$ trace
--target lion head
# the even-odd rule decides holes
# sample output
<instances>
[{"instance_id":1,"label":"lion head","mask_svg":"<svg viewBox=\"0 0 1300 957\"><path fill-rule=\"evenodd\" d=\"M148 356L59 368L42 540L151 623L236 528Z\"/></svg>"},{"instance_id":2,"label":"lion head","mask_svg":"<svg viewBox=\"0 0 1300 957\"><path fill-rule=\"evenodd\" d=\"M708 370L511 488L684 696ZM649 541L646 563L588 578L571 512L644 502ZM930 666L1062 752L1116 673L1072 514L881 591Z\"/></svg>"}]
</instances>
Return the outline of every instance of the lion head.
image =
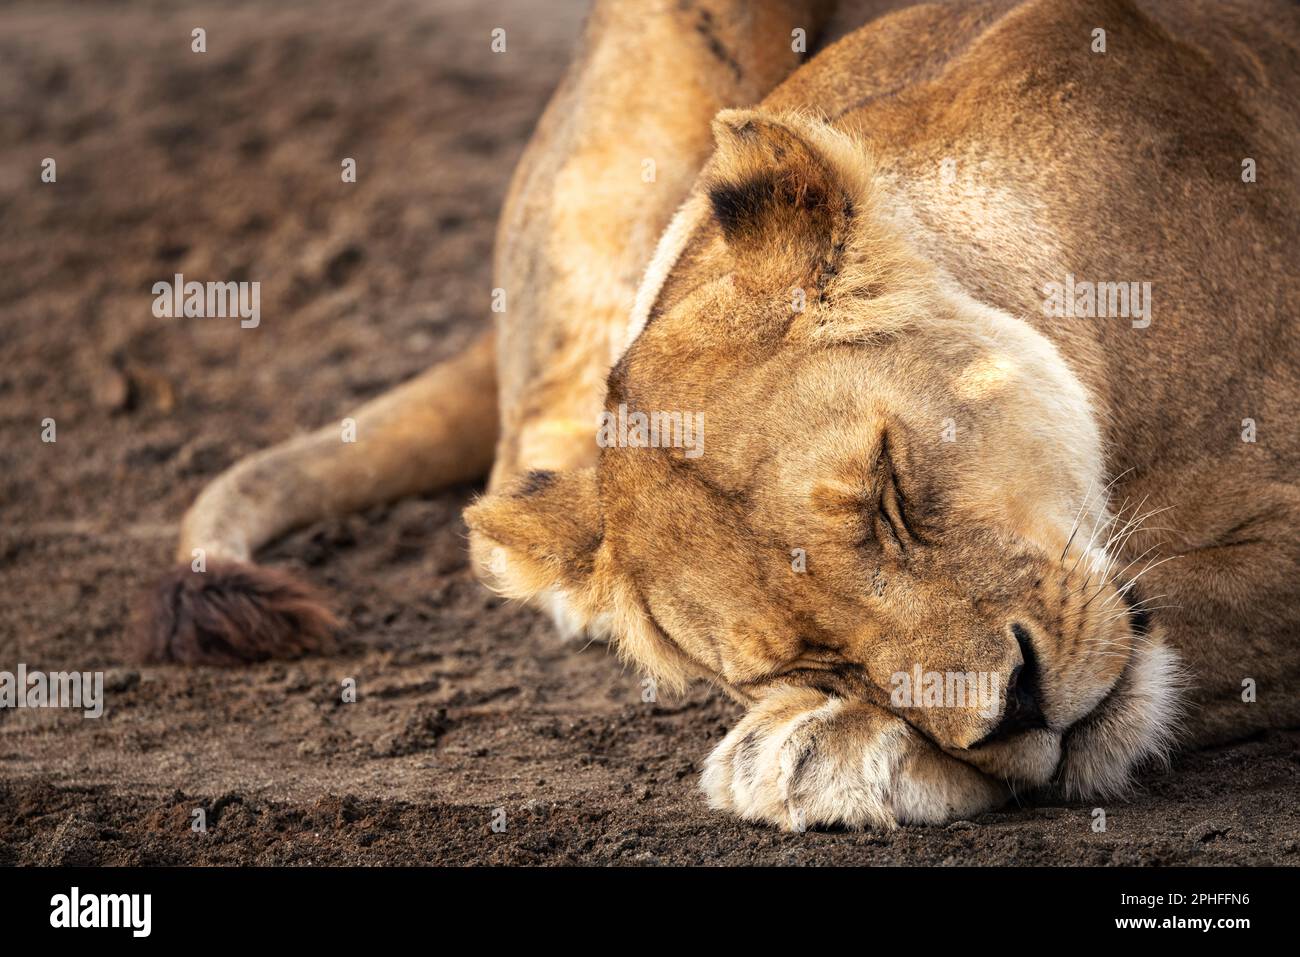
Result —
<instances>
[{"instance_id":1,"label":"lion head","mask_svg":"<svg viewBox=\"0 0 1300 957\"><path fill-rule=\"evenodd\" d=\"M840 698L873 701L899 715L944 752L999 780L1036 787L1057 780L1072 794L1108 792L1120 787L1136 762L1163 749L1173 717L1174 660L1133 600L1123 547L1124 527L1108 512L1101 439L1091 398L1053 344L1029 324L974 300L914 250L905 213L855 141L818 119L752 110L722 112L714 123L718 149L663 240L640 293L630 344L609 375L604 425L618 424L589 469L535 474L476 503L467 513L475 558L486 579L507 595L551 604L574 625L609 634L624 654L671 687L697 676L715 680L741 701L758 702L771 688L802 684ZM952 702L953 675L967 697Z\"/></svg>"}]
</instances>

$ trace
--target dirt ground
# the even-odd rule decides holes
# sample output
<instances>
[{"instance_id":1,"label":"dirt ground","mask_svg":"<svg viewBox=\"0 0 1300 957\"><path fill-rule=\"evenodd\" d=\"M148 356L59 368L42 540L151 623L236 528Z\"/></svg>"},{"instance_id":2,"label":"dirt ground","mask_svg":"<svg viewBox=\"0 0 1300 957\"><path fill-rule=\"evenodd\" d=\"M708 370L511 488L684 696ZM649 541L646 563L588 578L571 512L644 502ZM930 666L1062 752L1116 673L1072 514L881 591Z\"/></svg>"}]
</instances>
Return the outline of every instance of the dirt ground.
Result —
<instances>
[{"instance_id":1,"label":"dirt ground","mask_svg":"<svg viewBox=\"0 0 1300 957\"><path fill-rule=\"evenodd\" d=\"M687 864L1173 864L1300 863L1300 732L1274 733L1232 747L1181 756L1128 801L1106 804L1107 830L1092 831L1093 807L1040 801L936 829L783 835L708 812L695 787L702 759L738 714L734 705L705 687L678 701L642 702L640 682L604 646L563 647L540 616L487 595L467 570L460 512L475 490L463 488L309 528L273 547L266 562L296 569L332 594L348 624L348 649L340 656L228 671L132 664L125 635L132 599L169 562L177 518L205 483L240 456L330 420L463 345L489 314L492 231L509 174L576 40L584 3L452 0L71 3L0 3L0 668L106 670L107 711L98 721L61 711L0 710L0 864L352 863ZM192 279L258 279L262 284L261 327L242 331L234 319L155 319L150 285L179 272ZM487 51L492 27L507 28L508 53ZM341 158L356 158L359 182L340 182ZM209 52L190 52L190 30L205 27ZM360 701L342 704L340 682L356 679ZM57 183L40 182L42 158L57 160ZM44 418L56 420L57 442L40 441ZM208 831L190 828L201 807Z\"/></svg>"}]
</instances>

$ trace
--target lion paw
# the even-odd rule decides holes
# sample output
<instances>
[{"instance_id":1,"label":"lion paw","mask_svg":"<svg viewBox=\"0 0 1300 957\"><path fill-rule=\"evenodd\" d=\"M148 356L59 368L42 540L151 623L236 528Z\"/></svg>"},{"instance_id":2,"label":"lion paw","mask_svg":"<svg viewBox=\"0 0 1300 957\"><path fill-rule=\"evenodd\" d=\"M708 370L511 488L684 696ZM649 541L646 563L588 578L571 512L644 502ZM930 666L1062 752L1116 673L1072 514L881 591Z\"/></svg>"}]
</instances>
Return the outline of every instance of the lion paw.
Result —
<instances>
[{"instance_id":1,"label":"lion paw","mask_svg":"<svg viewBox=\"0 0 1300 957\"><path fill-rule=\"evenodd\" d=\"M795 831L826 825L890 829L904 823L942 823L998 807L1009 795L1004 786L939 750L898 717L871 704L830 697L811 689L788 687L773 694L754 707L708 757L701 782L711 807Z\"/></svg>"}]
</instances>

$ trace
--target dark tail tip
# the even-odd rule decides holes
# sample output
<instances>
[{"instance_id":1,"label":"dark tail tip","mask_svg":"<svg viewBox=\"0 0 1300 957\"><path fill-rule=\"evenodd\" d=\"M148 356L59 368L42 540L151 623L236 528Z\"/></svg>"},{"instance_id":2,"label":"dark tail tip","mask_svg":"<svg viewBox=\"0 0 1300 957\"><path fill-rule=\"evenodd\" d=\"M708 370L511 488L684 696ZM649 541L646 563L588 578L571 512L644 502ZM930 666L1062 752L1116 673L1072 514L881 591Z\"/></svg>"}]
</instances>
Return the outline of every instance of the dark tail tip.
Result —
<instances>
[{"instance_id":1,"label":"dark tail tip","mask_svg":"<svg viewBox=\"0 0 1300 957\"><path fill-rule=\"evenodd\" d=\"M147 594L137 614L136 638L138 657L145 661L211 665L233 665L326 652L336 649L335 632L341 624L315 589L285 571L237 562L209 565L205 572L196 572L186 565L172 570Z\"/></svg>"}]
</instances>

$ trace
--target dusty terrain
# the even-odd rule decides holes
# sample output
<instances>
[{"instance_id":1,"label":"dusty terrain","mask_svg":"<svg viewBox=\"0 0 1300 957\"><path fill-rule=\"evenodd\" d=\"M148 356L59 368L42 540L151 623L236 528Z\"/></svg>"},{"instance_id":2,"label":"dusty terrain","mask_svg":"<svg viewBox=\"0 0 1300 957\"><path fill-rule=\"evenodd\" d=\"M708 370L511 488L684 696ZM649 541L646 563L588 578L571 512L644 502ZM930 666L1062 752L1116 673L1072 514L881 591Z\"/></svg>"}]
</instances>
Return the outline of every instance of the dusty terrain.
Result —
<instances>
[{"instance_id":1,"label":"dusty terrain","mask_svg":"<svg viewBox=\"0 0 1300 957\"><path fill-rule=\"evenodd\" d=\"M1039 801L940 829L786 835L732 821L706 810L694 783L703 757L738 713L721 695L701 686L681 701L642 702L641 685L604 647L562 647L540 616L490 597L468 573L460 511L476 490L464 488L306 529L274 547L265 561L297 569L334 595L350 636L342 656L231 671L138 666L125 638L132 599L169 561L176 520L204 483L240 456L346 411L461 346L488 317L493 225L510 171L576 40L583 3L453 0L71 3L0 3L0 668L106 670L108 710L99 721L68 712L0 710L0 864L335 863L660 863L1157 864L1300 863L1300 733L1276 733L1215 751L1182 755L1128 801L1106 804L1107 831L1092 832L1092 807ZM262 284L261 327L242 331L235 319L155 319L150 286L179 272L196 279L258 279ZM492 27L508 28L508 53L488 52ZM357 159L359 182L340 183L341 158ZM207 28L208 53L189 51L194 26ZM57 159L57 184L40 183L42 158ZM360 700L342 703L341 680L356 678ZM57 442L41 442L41 421L56 419ZM201 807L208 832L190 829Z\"/></svg>"}]
</instances>

